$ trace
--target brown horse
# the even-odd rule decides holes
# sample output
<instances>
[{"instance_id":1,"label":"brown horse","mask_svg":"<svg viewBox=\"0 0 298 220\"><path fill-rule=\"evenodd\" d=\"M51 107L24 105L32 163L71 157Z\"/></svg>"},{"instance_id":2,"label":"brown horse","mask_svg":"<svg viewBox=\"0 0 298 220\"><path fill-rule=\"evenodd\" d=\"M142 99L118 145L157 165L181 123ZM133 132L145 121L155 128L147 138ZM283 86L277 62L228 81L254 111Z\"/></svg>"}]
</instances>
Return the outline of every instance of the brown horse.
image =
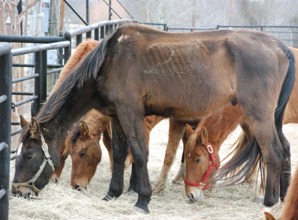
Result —
<instances>
[{"instance_id":1,"label":"brown horse","mask_svg":"<svg viewBox=\"0 0 298 220\"><path fill-rule=\"evenodd\" d=\"M101 134L103 134L103 141L109 154L111 169L113 164L110 131L108 123L109 119L108 117L93 109L80 119L81 123L76 123L69 132L66 139L66 146L62 146L62 150L64 149L61 159L61 164L60 168L56 168L51 178L56 182L60 176L64 165L65 160L68 154L70 154L72 161L71 182L71 186L76 189L81 189L85 188L95 174L97 167L101 159L101 150L99 142L101 138ZM169 171L175 157L176 152L184 130L185 122L181 122L171 119L170 122L169 135L169 139L162 169L158 180L154 188L155 193L164 190ZM54 86L52 93L57 90L70 71L93 49L101 42L90 39L89 38L88 40L80 44L76 49L62 70L57 81ZM144 120L146 131L146 143L149 144L149 134L153 127L163 119L162 117L154 116L146 116ZM131 153L129 153L126 159L125 167L128 167L133 161ZM188 122L196 125L198 121Z\"/></svg>"},{"instance_id":2,"label":"brown horse","mask_svg":"<svg viewBox=\"0 0 298 220\"><path fill-rule=\"evenodd\" d=\"M60 160L59 147L68 129L75 122L90 109L94 108L111 117L112 127L113 161L113 172L108 192L104 200L119 197L123 191L124 165L129 145L134 161L131 172L135 173L138 196L136 207L149 213L148 205L152 192L147 167L148 151L145 139L144 116L155 115L183 120L202 118L215 112L228 103L239 104L248 120L250 128L254 134L253 145L262 152L267 171L266 186L264 206L272 206L277 202L279 197L285 194L288 184L288 176L283 173L291 168L284 162L289 160L289 146L282 132L282 123L283 113L293 86L294 78L294 59L290 50L278 40L261 32L221 30L190 33L169 33L136 24L122 26L102 41L98 47L91 51L63 82L57 91L52 94L37 116L38 135L32 135L29 128L22 130L21 143L18 149L19 156L16 160L16 167L12 191L23 195L34 194L44 187ZM41 141L37 140L36 136L41 137Z\"/></svg>"},{"instance_id":3,"label":"brown horse","mask_svg":"<svg viewBox=\"0 0 298 220\"><path fill-rule=\"evenodd\" d=\"M217 170L220 166L220 159L219 154L220 146L230 133L232 131L238 126L238 124L244 121L244 116L242 110L238 104L235 106L229 104L220 111L206 118L200 122L194 131L191 126L187 126L186 131L188 138L185 147L184 162L185 160L185 175L184 179L185 187L185 192L192 201L197 201L201 200L202 194L202 190L208 189L213 182L213 178Z\"/></svg>"},{"instance_id":4,"label":"brown horse","mask_svg":"<svg viewBox=\"0 0 298 220\"><path fill-rule=\"evenodd\" d=\"M63 154L64 158L68 153L71 157L72 162L71 181L71 186L76 189L80 190L85 188L95 174L98 164L100 163L102 154L100 144L101 134L103 134L103 141L108 151L110 162L110 169L113 170L113 153L110 126L110 118L93 109L80 119L80 122L75 124L69 132L66 138L65 147ZM144 120L146 136L146 142L149 146L149 140L150 132L155 125L164 118L156 116L147 116ZM129 167L134 162L131 154L129 150L125 163L125 168Z\"/></svg>"},{"instance_id":5,"label":"brown horse","mask_svg":"<svg viewBox=\"0 0 298 220\"><path fill-rule=\"evenodd\" d=\"M64 158L68 153L71 157L72 162L71 181L71 186L75 189L84 189L90 181L96 171L97 166L101 160L102 153L99 141L101 140L101 136L103 135L103 142L106 147L108 151L110 160L112 165L112 144L110 126L110 118L107 116L102 115L102 114L94 109L93 109L84 116L72 128L69 132L66 138L65 143L65 148L63 154Z\"/></svg>"},{"instance_id":6,"label":"brown horse","mask_svg":"<svg viewBox=\"0 0 298 220\"><path fill-rule=\"evenodd\" d=\"M64 145L61 149L64 149L62 155L61 167L55 170L52 179L57 180L60 176L63 168L64 162L68 154L71 156L72 163L71 180L71 186L76 189L84 189L90 181L96 172L97 166L100 163L102 154L99 142L103 133L103 142L108 152L110 160L110 168L112 171L113 159L112 144L110 126L110 118L101 114L98 110L97 112L94 108L81 118L79 122L74 125L68 133ZM78 45L78 46L62 70L57 81L54 86L52 93L58 89L63 81L72 69L92 50L99 45L100 41L89 39L88 40ZM159 121L163 119L162 117L154 116L147 116L144 120L146 131L146 143L149 144L149 136L152 129ZM129 150L124 167L128 167L133 161L131 154Z\"/></svg>"},{"instance_id":7,"label":"brown horse","mask_svg":"<svg viewBox=\"0 0 298 220\"><path fill-rule=\"evenodd\" d=\"M234 106L228 105L223 109L209 117L208 117L201 121L195 131L189 127L187 129L189 139L186 145L185 161L186 171L184 178L186 194L191 198L196 201L201 199L202 189L206 189L214 180L215 171L219 168L220 164L219 153L220 146L230 133L236 128L239 123L242 123L242 127L244 131L240 136L234 151L236 156L242 150L252 137L249 129L245 125L245 121L244 114L239 105ZM284 114L283 123L298 123L298 83L295 83ZM290 48L295 57L298 57L298 49L294 48ZM213 166L212 157L216 158L216 166ZM209 152L207 146L213 147L212 154ZM252 174L251 170L249 175L245 177L245 181ZM212 173L208 173L208 169L212 169ZM296 78L298 75L298 71L296 68Z\"/></svg>"}]
</instances>

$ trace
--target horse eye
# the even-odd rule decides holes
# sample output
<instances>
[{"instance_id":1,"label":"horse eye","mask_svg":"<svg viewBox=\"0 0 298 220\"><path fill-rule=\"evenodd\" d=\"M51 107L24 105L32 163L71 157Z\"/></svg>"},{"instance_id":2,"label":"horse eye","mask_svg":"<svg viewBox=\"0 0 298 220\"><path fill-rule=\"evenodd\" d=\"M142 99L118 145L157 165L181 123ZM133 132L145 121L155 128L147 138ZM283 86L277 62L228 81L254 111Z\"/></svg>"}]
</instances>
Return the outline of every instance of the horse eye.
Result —
<instances>
[{"instance_id":1,"label":"horse eye","mask_svg":"<svg viewBox=\"0 0 298 220\"><path fill-rule=\"evenodd\" d=\"M203 160L201 158L197 158L196 161L196 163L199 163Z\"/></svg>"},{"instance_id":2,"label":"horse eye","mask_svg":"<svg viewBox=\"0 0 298 220\"><path fill-rule=\"evenodd\" d=\"M31 153L26 153L28 154L24 154L23 158L27 160L29 160L33 158L33 154Z\"/></svg>"},{"instance_id":3,"label":"horse eye","mask_svg":"<svg viewBox=\"0 0 298 220\"><path fill-rule=\"evenodd\" d=\"M84 156L85 158L87 154L86 150L83 150L79 152L79 156L83 158Z\"/></svg>"}]
</instances>

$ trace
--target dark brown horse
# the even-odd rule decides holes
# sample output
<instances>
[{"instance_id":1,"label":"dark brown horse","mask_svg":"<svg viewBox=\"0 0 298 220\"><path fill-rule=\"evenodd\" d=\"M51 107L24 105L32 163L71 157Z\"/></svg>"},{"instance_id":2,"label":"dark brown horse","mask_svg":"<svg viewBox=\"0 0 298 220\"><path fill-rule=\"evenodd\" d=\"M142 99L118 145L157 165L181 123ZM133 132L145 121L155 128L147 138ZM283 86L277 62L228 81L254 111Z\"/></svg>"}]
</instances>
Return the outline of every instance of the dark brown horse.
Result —
<instances>
[{"instance_id":1,"label":"dark brown horse","mask_svg":"<svg viewBox=\"0 0 298 220\"><path fill-rule=\"evenodd\" d=\"M148 150L146 145L143 119L147 115L156 115L184 120L200 118L213 113L226 104L231 103L241 105L255 138L253 142L262 152L267 170L266 188L264 206L272 206L277 202L279 197L284 195L288 186L288 176L281 171L289 170L289 146L282 132L282 116L294 83L294 59L289 49L278 40L261 32L220 30L194 33L166 33L142 25L133 24L120 27L108 37L82 61L64 81L59 89L53 93L36 117L40 131L39 135L31 136L30 129L23 129L13 182L13 193L20 193L24 196L42 189L48 181L42 181L52 174L55 166L59 165L60 158L59 147L67 131L73 123L89 110L94 108L111 117L114 166L110 186L105 201L119 196L123 193L124 163L129 145L134 160L132 172L136 174L138 198L136 206L147 212L152 191L147 168ZM37 140L36 136L41 138L42 142Z\"/></svg>"}]
</instances>

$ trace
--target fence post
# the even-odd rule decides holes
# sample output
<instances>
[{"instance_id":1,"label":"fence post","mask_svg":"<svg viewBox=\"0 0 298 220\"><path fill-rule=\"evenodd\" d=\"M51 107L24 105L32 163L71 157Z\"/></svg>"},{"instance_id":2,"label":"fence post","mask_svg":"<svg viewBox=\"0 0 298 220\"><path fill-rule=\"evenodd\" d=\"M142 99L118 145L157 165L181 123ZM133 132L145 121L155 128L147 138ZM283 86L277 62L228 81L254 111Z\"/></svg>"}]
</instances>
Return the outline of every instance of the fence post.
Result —
<instances>
[{"instance_id":1,"label":"fence post","mask_svg":"<svg viewBox=\"0 0 298 220\"><path fill-rule=\"evenodd\" d=\"M40 95L41 87L41 83L40 85L41 80L40 80L42 73L41 71L42 67L42 58L41 53L40 51L35 53L35 74L36 74L40 75L34 80L34 95L37 96L37 99L33 101L31 108L31 116L36 116L40 108L41 100L41 93Z\"/></svg>"},{"instance_id":2,"label":"fence post","mask_svg":"<svg viewBox=\"0 0 298 220\"><path fill-rule=\"evenodd\" d=\"M42 105L46 102L47 98L47 86L48 88L47 81L47 50L41 52L41 58L40 75L40 105Z\"/></svg>"},{"instance_id":3,"label":"fence post","mask_svg":"<svg viewBox=\"0 0 298 220\"><path fill-rule=\"evenodd\" d=\"M11 46L7 43L1 43L0 46L0 101L0 163L0 220L8 220L9 204L9 183L10 161L10 151L11 139L10 135L11 131L11 114L12 78L12 59Z\"/></svg>"},{"instance_id":4,"label":"fence post","mask_svg":"<svg viewBox=\"0 0 298 220\"><path fill-rule=\"evenodd\" d=\"M66 41L67 39L70 43L69 47L66 47L64 51L64 64L66 64L66 63L70 57L71 56L72 40L72 36L70 32L65 32L64 37Z\"/></svg>"}]
</instances>

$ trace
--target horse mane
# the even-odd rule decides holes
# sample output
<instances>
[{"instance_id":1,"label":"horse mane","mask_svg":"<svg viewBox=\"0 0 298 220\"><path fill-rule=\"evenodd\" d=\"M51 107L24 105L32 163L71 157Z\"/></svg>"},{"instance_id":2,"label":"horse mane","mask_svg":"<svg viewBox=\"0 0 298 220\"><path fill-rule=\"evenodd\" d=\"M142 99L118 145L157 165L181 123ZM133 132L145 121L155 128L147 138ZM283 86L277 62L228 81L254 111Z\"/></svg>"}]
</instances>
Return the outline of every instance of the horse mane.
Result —
<instances>
[{"instance_id":1,"label":"horse mane","mask_svg":"<svg viewBox=\"0 0 298 220\"><path fill-rule=\"evenodd\" d=\"M59 75L59 77L55 83L55 84L52 89L51 94L55 92L61 85L63 81L68 75L71 71L86 55L100 44L100 41L95 40L91 39L87 39L87 40L79 44L76 48L74 52L64 66Z\"/></svg>"},{"instance_id":2,"label":"horse mane","mask_svg":"<svg viewBox=\"0 0 298 220\"><path fill-rule=\"evenodd\" d=\"M73 89L77 88L81 88L87 81L91 79L96 80L99 71L105 59L108 48L107 44L116 32L115 30L113 33L101 41L101 43L88 54L80 62L67 76L63 81L59 87L49 98L45 104L41 109L37 116L39 123L44 123L49 121L53 119L62 108L67 98Z\"/></svg>"}]
</instances>

